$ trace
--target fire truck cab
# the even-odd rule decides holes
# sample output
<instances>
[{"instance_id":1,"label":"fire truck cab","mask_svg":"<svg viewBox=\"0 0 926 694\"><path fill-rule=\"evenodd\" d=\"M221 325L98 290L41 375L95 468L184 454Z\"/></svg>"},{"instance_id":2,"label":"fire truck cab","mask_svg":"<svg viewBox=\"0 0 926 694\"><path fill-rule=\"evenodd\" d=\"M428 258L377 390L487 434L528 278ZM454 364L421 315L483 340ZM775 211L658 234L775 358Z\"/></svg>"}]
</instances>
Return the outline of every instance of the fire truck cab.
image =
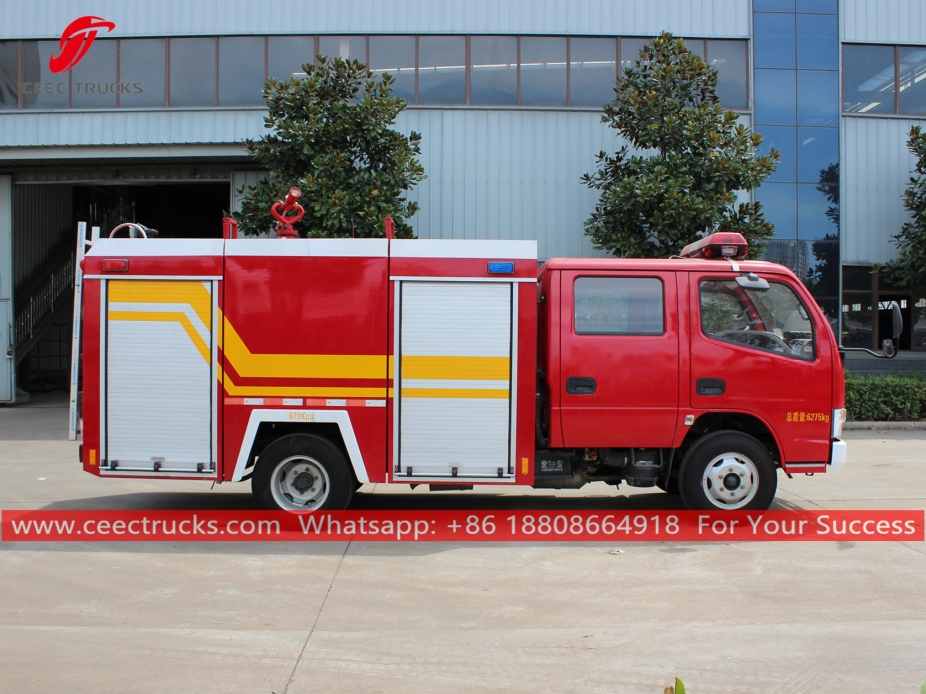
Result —
<instances>
[{"instance_id":1,"label":"fire truck cab","mask_svg":"<svg viewBox=\"0 0 926 694\"><path fill-rule=\"evenodd\" d=\"M778 469L788 474L836 471L845 463L843 373L833 332L821 310L795 275L780 265L745 260L745 243L738 235L714 234L673 260L550 259L538 269L535 241L339 239L103 239L95 242L82 264L83 469L98 476L250 481L259 506L297 511L345 508L361 483L431 485L432 489L467 489L476 483L574 489L594 481L679 492L685 507L696 509L766 509L775 497Z\"/></svg>"}]
</instances>

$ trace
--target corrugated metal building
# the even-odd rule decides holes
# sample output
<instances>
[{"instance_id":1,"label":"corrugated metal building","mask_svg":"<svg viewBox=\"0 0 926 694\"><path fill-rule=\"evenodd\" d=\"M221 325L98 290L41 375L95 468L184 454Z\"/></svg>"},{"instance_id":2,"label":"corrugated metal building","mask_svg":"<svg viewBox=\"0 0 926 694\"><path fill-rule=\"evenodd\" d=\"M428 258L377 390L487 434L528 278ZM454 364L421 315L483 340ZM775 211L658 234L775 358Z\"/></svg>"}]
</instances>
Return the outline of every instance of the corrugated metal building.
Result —
<instances>
[{"instance_id":1,"label":"corrugated metal building","mask_svg":"<svg viewBox=\"0 0 926 694\"><path fill-rule=\"evenodd\" d=\"M77 220L103 226L131 218L175 236L218 236L222 212L237 205L236 189L262 175L245 154L242 140L264 134L260 86L266 76L289 76L315 53L345 55L400 75L395 88L411 103L396 127L422 133L422 158L428 178L409 194L422 207L412 222L420 238L537 238L542 256L595 254L581 228L596 200L579 176L594 169L596 152L621 146L598 116L620 64L633 59L645 38L668 29L719 70L721 101L784 153L778 173L756 193L779 230L768 256L801 271L849 345L877 344L879 310L889 293L868 273L869 287L856 271L893 254L890 238L905 218L900 199L913 161L904 144L910 125L926 117L915 98L922 61L913 49L926 42L926 12L916 0L608 0L528 2L524 0L371 0L268 2L225 0L98 2L0 0L0 341L9 340L14 355L0 377L0 401L14 398L16 377L30 388L51 387L66 360L67 288L61 287ZM95 16L94 42L80 59L61 72L62 36L74 19ZM864 71L891 50L895 60L893 110L848 98L887 88ZM908 295L906 350L926 349L926 300Z\"/></svg>"}]
</instances>

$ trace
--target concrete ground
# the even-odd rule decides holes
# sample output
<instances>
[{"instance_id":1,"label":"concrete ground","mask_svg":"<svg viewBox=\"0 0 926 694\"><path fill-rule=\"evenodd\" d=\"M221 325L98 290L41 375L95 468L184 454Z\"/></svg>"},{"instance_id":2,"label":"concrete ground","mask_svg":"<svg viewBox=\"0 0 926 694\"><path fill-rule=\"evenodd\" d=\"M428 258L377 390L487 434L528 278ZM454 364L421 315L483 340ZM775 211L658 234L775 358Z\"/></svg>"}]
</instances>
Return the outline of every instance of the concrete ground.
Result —
<instances>
[{"instance_id":1,"label":"concrete ground","mask_svg":"<svg viewBox=\"0 0 926 694\"><path fill-rule=\"evenodd\" d=\"M302 693L315 692L623 692L660 694L678 675L691 693L916 693L926 676L926 546L922 543L779 543L705 544L608 542L589 544L158 543L120 544L0 544L0 692L39 692ZM247 487L192 482L101 480L80 471L74 443L66 441L67 403L59 396L38 396L27 406L0 410L0 508L252 509ZM849 463L842 474L779 479L778 508L926 509L926 431L848 431ZM678 499L653 490L618 490L596 483L581 490L440 493L365 486L356 497L356 508L594 508L623 509L678 508Z\"/></svg>"}]
</instances>

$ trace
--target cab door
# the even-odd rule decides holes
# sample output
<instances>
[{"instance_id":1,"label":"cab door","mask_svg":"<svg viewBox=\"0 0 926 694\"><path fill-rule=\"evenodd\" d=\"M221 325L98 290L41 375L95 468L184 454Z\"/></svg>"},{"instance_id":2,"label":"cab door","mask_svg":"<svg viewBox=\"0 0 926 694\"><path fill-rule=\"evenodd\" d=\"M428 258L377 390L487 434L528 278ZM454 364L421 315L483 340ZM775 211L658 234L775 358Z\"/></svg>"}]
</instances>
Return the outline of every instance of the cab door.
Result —
<instances>
[{"instance_id":1,"label":"cab door","mask_svg":"<svg viewBox=\"0 0 926 694\"><path fill-rule=\"evenodd\" d=\"M630 447L651 448L671 446L678 416L679 380L679 322L675 272L626 272L573 270L561 272L562 317L560 385L563 438L566 447Z\"/></svg>"},{"instance_id":2,"label":"cab door","mask_svg":"<svg viewBox=\"0 0 926 694\"><path fill-rule=\"evenodd\" d=\"M757 273L770 284L768 289L745 288L739 285L733 273L721 272L691 273L691 403L694 410L735 411L754 414L777 434L787 463L828 461L832 394L832 354L822 313L795 280L771 273Z\"/></svg>"}]
</instances>

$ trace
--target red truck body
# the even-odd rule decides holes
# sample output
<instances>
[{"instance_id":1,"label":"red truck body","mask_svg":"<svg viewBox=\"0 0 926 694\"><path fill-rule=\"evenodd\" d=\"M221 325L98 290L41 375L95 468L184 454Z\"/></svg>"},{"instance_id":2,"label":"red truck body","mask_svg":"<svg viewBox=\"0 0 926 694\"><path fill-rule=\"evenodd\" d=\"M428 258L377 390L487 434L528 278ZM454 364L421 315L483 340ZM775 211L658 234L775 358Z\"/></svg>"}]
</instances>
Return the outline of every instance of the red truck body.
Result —
<instances>
[{"instance_id":1,"label":"red truck body","mask_svg":"<svg viewBox=\"0 0 926 694\"><path fill-rule=\"evenodd\" d=\"M81 458L85 471L104 477L153 477L239 481L250 478L261 505L296 510L344 506L359 483L454 485L491 484L575 487L594 480L676 489L690 507L753 508L772 502L775 471L819 473L839 466L846 457L835 422L844 406L843 374L832 329L811 296L789 269L764 262L688 259L661 260L551 259L538 269L535 242L359 239L232 239L222 240L106 239L97 242L83 261L83 440ZM745 481L730 502L717 497L720 475L736 473ZM752 272L772 290L742 288L736 283ZM703 463L713 441L731 448Z\"/></svg>"}]
</instances>

